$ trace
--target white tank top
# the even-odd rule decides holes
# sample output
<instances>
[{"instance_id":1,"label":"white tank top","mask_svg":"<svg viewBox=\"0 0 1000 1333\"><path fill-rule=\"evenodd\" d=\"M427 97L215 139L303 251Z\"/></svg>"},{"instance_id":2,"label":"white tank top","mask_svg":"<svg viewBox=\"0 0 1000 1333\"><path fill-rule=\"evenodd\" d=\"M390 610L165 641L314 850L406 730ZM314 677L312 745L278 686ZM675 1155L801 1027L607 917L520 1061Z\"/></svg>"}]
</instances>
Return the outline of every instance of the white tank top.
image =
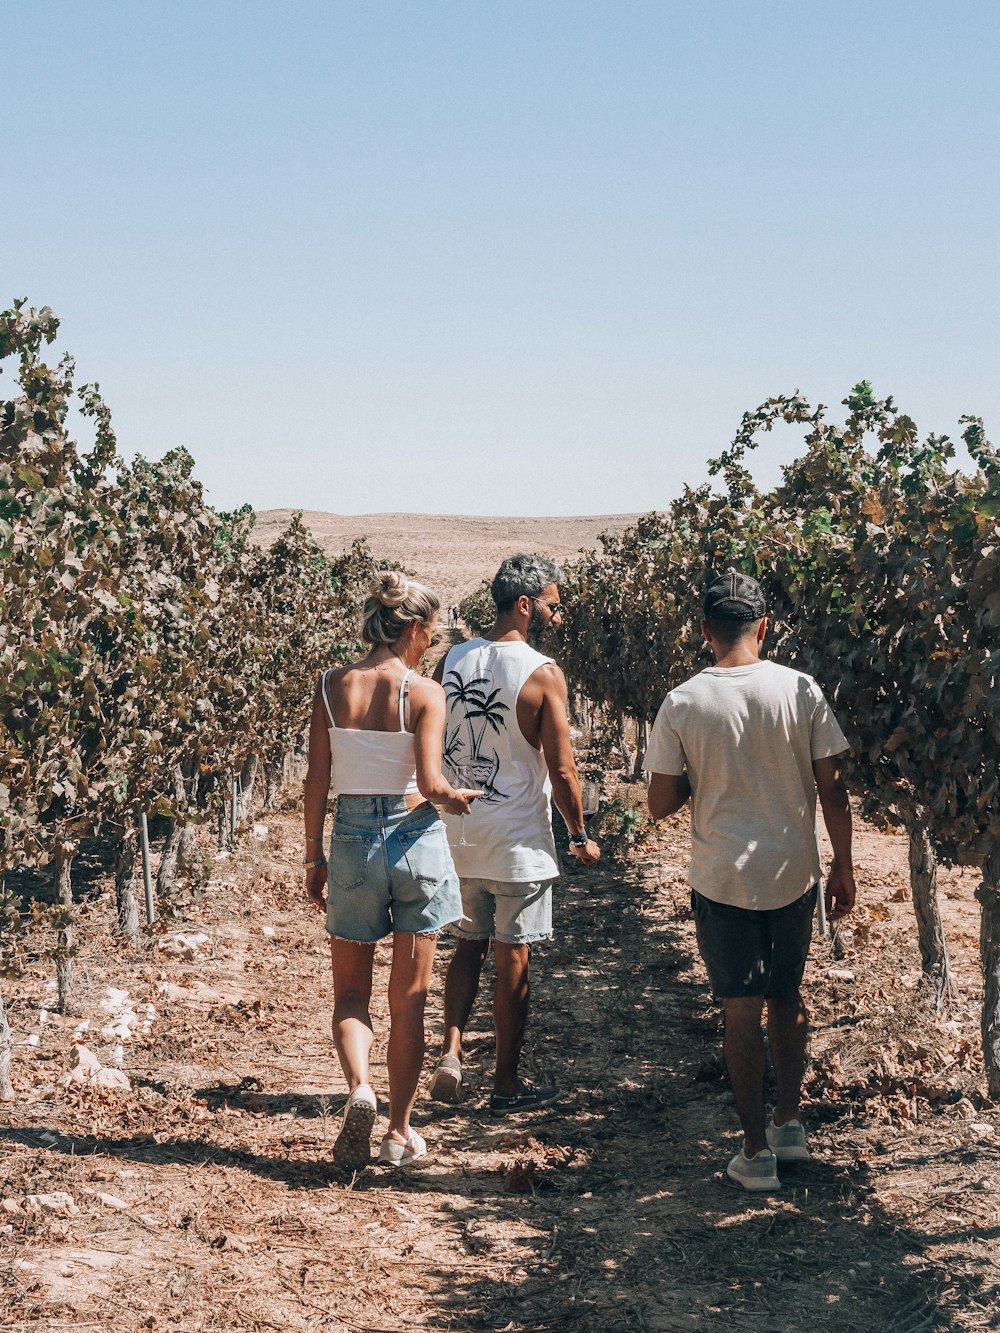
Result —
<instances>
[{"instance_id":1,"label":"white tank top","mask_svg":"<svg viewBox=\"0 0 1000 1333\"><path fill-rule=\"evenodd\" d=\"M391 732L337 727L327 695L327 681L330 671L324 673L321 692L330 723L329 731L331 756L331 792L336 795L403 795L417 792L414 736L405 730L405 703L411 670L407 670L400 684L398 699L399 732Z\"/></svg>"},{"instance_id":2,"label":"white tank top","mask_svg":"<svg viewBox=\"0 0 1000 1333\"><path fill-rule=\"evenodd\" d=\"M551 788L544 756L523 737L516 719L516 701L524 683L534 671L552 660L520 641L495 642L479 637L450 649L445 661L443 683L447 699L444 762L453 785L457 782L456 765L465 765L475 786L487 794L473 801L470 814L464 818L466 846L459 845L461 822L459 817L444 815L456 868L460 876L511 882L541 881L556 878L559 872L551 826L550 802Z\"/></svg>"}]
</instances>

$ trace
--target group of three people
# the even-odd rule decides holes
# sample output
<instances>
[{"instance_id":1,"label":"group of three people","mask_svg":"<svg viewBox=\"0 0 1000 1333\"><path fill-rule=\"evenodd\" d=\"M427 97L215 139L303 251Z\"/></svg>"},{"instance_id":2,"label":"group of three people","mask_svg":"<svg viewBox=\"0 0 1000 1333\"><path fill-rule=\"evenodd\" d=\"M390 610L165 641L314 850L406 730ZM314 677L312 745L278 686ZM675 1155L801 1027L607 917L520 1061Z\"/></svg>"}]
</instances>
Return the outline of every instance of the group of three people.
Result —
<instances>
[{"instance_id":1,"label":"group of three people","mask_svg":"<svg viewBox=\"0 0 1000 1333\"><path fill-rule=\"evenodd\" d=\"M454 645L438 664L433 681L413 673L435 640L439 601L429 590L393 571L379 575L364 606L363 638L371 650L360 661L323 673L315 691L305 789L306 893L326 915L334 977L333 1037L349 1092L333 1153L336 1166L350 1172L367 1165L378 1104L370 1080L372 970L375 944L391 933L388 1126L378 1160L396 1166L423 1158L427 1144L409 1122L425 1052L424 1009L438 935L445 928L458 939L445 979L443 1048L429 1087L432 1098L458 1102L463 1092L462 1041L488 952L493 946L496 1058L490 1111L501 1116L551 1105L562 1095L556 1086L534 1086L518 1074L529 1002L531 945L552 935L552 885L559 872L550 818L553 801L566 823L571 853L585 864L599 860L600 850L587 833L570 735L566 677L538 646L561 615L558 565L540 556L516 555L503 562L491 586L498 617L488 634ZM744 1145L726 1170L747 1189L776 1187L776 1160L808 1156L797 1107L805 1054L806 1020L800 990L820 866L815 824L817 786L836 855L827 886L834 918L853 905L849 807L835 758L847 745L820 690L808 676L759 660L767 620L757 582L731 573L707 590L704 631L718 664L669 694L654 724L648 756L650 813L662 819L692 797L692 887L699 946L726 1015L725 1056L744 1132ZM765 1002L779 1092L773 1120L765 1126L761 1013ZM328 858L322 852L329 793L338 799Z\"/></svg>"}]
</instances>

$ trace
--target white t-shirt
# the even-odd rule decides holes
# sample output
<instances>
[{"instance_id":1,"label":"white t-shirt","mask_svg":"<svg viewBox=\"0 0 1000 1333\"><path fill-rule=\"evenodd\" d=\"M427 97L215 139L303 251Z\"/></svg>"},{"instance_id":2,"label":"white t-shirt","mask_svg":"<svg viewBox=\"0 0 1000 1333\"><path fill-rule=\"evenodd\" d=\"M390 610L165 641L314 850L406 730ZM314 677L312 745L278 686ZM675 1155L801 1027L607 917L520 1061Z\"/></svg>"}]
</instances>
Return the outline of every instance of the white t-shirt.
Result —
<instances>
[{"instance_id":1,"label":"white t-shirt","mask_svg":"<svg viewBox=\"0 0 1000 1333\"><path fill-rule=\"evenodd\" d=\"M817 826L816 790L811 761L839 754L849 746L819 685L808 675L767 660L744 666L708 668L667 694L653 726L645 762L647 772L678 776L686 771L692 786L692 853L688 881L697 892L715 901L755 910L777 909L798 899L821 877Z\"/></svg>"}]
</instances>

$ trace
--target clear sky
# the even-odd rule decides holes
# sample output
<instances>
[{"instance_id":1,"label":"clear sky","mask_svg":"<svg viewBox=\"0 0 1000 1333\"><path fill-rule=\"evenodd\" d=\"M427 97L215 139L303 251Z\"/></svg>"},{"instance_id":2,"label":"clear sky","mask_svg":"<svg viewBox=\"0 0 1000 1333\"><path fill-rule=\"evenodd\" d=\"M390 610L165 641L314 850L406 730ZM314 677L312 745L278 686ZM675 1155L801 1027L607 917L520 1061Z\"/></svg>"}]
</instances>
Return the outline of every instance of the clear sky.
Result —
<instances>
[{"instance_id":1,"label":"clear sky","mask_svg":"<svg viewBox=\"0 0 1000 1333\"><path fill-rule=\"evenodd\" d=\"M186 444L213 503L366 512L391 510L497 514L589 514L663 508L732 437L744 409L791 389L835 406L860 377L895 397L923 429L957 433L958 416L973 411L1000 437L1000 151L1000 6L993 0L757 3L753 0L355 0L7 0L2 13L4 200L0 225L0 304L22 295L62 316L61 344L109 399L123 451L155 455ZM769 483L796 453L797 438L786 430L766 437L756 475Z\"/></svg>"}]
</instances>

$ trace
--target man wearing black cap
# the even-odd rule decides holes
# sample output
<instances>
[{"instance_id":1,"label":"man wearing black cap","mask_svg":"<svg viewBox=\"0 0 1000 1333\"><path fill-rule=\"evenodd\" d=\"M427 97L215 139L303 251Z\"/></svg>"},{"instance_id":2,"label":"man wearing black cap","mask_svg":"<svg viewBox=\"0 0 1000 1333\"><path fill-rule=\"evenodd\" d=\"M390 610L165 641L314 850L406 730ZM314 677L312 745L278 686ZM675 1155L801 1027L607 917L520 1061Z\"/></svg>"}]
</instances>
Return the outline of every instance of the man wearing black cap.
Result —
<instances>
[{"instance_id":1,"label":"man wearing black cap","mask_svg":"<svg viewBox=\"0 0 1000 1333\"><path fill-rule=\"evenodd\" d=\"M809 1158L798 1109L808 1033L807 1016L800 992L821 868L816 826L817 791L834 854L825 888L829 918L836 921L855 904L850 809L837 758L849 747L821 690L812 677L759 657L767 626L764 596L756 580L732 570L711 584L705 595L702 629L716 662L668 694L657 715L647 753L649 811L655 819L666 818L692 799L690 883L699 949L725 1016L724 1055L744 1135L744 1145L727 1167L727 1174L749 1191L778 1188L777 1162ZM768 1123L764 1103L764 1047L761 1022L764 1006L778 1098Z\"/></svg>"}]
</instances>

